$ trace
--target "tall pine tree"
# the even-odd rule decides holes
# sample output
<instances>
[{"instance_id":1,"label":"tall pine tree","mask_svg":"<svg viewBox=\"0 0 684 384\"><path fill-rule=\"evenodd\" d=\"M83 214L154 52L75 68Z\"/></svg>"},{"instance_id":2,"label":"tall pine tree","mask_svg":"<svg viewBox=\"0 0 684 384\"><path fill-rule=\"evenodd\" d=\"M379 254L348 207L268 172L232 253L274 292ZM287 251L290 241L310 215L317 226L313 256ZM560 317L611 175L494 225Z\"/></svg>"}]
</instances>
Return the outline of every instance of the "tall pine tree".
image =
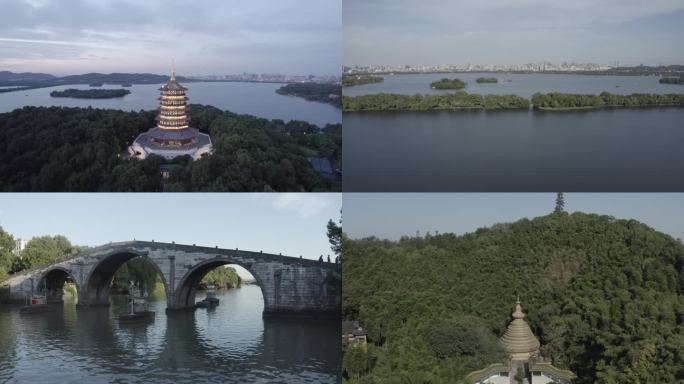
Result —
<instances>
[{"instance_id":1,"label":"tall pine tree","mask_svg":"<svg viewBox=\"0 0 684 384\"><path fill-rule=\"evenodd\" d=\"M565 204L563 192L558 192L557 194L555 207L554 212L556 214L564 213L566 211L564 210Z\"/></svg>"}]
</instances>

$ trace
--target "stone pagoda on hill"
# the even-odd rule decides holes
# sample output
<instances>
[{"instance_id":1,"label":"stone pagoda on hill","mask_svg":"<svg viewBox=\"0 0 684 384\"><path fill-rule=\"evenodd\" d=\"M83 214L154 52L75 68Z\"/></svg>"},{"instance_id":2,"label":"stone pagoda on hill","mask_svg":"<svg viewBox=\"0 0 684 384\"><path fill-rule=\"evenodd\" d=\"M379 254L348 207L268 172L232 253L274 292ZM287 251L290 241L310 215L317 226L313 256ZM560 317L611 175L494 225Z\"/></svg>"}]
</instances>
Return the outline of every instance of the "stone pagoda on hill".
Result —
<instances>
[{"instance_id":1,"label":"stone pagoda on hill","mask_svg":"<svg viewBox=\"0 0 684 384\"><path fill-rule=\"evenodd\" d=\"M540 343L525 320L519 298L516 304L516 308L512 315L513 319L500 341L509 355L507 362L493 364L481 370L473 372L466 376L466 381L478 384L514 384L520 382L527 384L541 384L554 383L567 384L572 382L576 377L572 372L555 367L549 362L544 361L540 354Z\"/></svg>"},{"instance_id":2,"label":"stone pagoda on hill","mask_svg":"<svg viewBox=\"0 0 684 384\"><path fill-rule=\"evenodd\" d=\"M131 158L144 159L152 154L158 155L171 160L177 156L190 155L195 161L212 153L212 143L209 135L201 133L196 129L190 127L190 120L186 103L188 99L185 93L186 89L177 82L174 66L169 82L161 88L160 106L157 126L139 135L128 149L129 154Z\"/></svg>"},{"instance_id":3,"label":"stone pagoda on hill","mask_svg":"<svg viewBox=\"0 0 684 384\"><path fill-rule=\"evenodd\" d=\"M534 336L530 327L524 319L525 315L522 311L520 302L518 298L515 311L512 315L513 320L509 325L506 331L502 337L501 342L509 354L512 360L528 360L533 357L537 357L539 354L540 341Z\"/></svg>"}]
</instances>

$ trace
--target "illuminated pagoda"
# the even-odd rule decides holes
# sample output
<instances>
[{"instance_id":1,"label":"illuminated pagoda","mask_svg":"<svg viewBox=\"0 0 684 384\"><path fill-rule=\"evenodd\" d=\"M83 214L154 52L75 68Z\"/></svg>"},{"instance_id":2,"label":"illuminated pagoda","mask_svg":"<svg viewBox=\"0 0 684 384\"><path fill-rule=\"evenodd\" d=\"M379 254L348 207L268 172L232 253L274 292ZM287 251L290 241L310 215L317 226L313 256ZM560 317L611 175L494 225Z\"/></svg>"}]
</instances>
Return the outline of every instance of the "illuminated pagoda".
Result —
<instances>
[{"instance_id":1,"label":"illuminated pagoda","mask_svg":"<svg viewBox=\"0 0 684 384\"><path fill-rule=\"evenodd\" d=\"M519 382L526 384L546 384L551 383L568 384L577 378L573 372L559 368L543 358L540 353L540 342L533 333L529 325L524 319L525 315L522 310L520 301L518 298L515 310L512 315L513 319L509 324L507 329L499 341L509 355L505 362L492 364L485 368L471 373L465 378L466 382L478 384L509 384Z\"/></svg>"},{"instance_id":2,"label":"illuminated pagoda","mask_svg":"<svg viewBox=\"0 0 684 384\"><path fill-rule=\"evenodd\" d=\"M195 161L212 153L212 144L210 136L199 132L198 129L190 127L190 120L186 103L188 99L185 93L187 89L177 82L174 65L169 82L161 88L160 105L157 126L138 136L128 150L130 158L144 159L152 154L158 155L171 160L177 156L190 155Z\"/></svg>"}]
</instances>

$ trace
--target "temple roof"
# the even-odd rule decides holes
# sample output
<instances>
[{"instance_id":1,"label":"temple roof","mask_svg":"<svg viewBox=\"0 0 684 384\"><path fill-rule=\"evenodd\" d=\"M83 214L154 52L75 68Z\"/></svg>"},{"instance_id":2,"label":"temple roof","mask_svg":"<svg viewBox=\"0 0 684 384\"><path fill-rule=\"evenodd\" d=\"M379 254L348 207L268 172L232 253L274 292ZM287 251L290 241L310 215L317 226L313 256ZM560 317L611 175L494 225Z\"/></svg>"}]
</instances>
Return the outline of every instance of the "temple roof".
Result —
<instances>
[{"instance_id":1,"label":"temple roof","mask_svg":"<svg viewBox=\"0 0 684 384\"><path fill-rule=\"evenodd\" d=\"M512 314L513 320L509 325L506 331L502 337L501 342L509 353L513 356L524 354L533 354L538 352L540 345L539 341L532 332L530 327L524 319L525 315L522 311L519 299L517 300L515 312Z\"/></svg>"},{"instance_id":2,"label":"temple roof","mask_svg":"<svg viewBox=\"0 0 684 384\"><path fill-rule=\"evenodd\" d=\"M196 128L188 128L173 130L167 130L154 127L147 131L147 136L159 140L185 140L193 138L198 136L199 132Z\"/></svg>"},{"instance_id":3,"label":"temple roof","mask_svg":"<svg viewBox=\"0 0 684 384\"><path fill-rule=\"evenodd\" d=\"M170 79L167 83L167 84L162 87L161 90L182 90L184 91L188 89L184 87L179 84L176 79L175 68L175 63L173 66L172 73Z\"/></svg>"}]
</instances>

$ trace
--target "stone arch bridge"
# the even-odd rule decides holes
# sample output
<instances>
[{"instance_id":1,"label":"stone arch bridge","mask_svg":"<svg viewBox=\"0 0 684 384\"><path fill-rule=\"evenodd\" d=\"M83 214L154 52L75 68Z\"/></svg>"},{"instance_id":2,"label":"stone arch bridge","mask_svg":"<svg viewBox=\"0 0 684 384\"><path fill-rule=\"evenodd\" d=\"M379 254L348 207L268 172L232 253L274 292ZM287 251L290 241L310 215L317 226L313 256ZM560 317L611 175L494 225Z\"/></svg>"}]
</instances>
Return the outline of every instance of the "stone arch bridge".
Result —
<instances>
[{"instance_id":1,"label":"stone arch bridge","mask_svg":"<svg viewBox=\"0 0 684 384\"><path fill-rule=\"evenodd\" d=\"M341 307L341 265L300 258L234 249L224 249L199 246L140 241L131 241L109 244L89 249L80 254L23 272L12 276L1 284L8 286L11 301L24 302L31 293L46 288L46 294L49 302L61 301L64 281L73 281L78 289L78 306L108 305L110 285L116 270L127 261L137 257L144 257L155 267L161 278L166 292L168 310L191 308L195 305L195 294L199 281L209 270L225 264L237 264L248 270L255 278L263 293L264 305L264 316L282 314L297 314L332 315L339 314Z\"/></svg>"}]
</instances>

